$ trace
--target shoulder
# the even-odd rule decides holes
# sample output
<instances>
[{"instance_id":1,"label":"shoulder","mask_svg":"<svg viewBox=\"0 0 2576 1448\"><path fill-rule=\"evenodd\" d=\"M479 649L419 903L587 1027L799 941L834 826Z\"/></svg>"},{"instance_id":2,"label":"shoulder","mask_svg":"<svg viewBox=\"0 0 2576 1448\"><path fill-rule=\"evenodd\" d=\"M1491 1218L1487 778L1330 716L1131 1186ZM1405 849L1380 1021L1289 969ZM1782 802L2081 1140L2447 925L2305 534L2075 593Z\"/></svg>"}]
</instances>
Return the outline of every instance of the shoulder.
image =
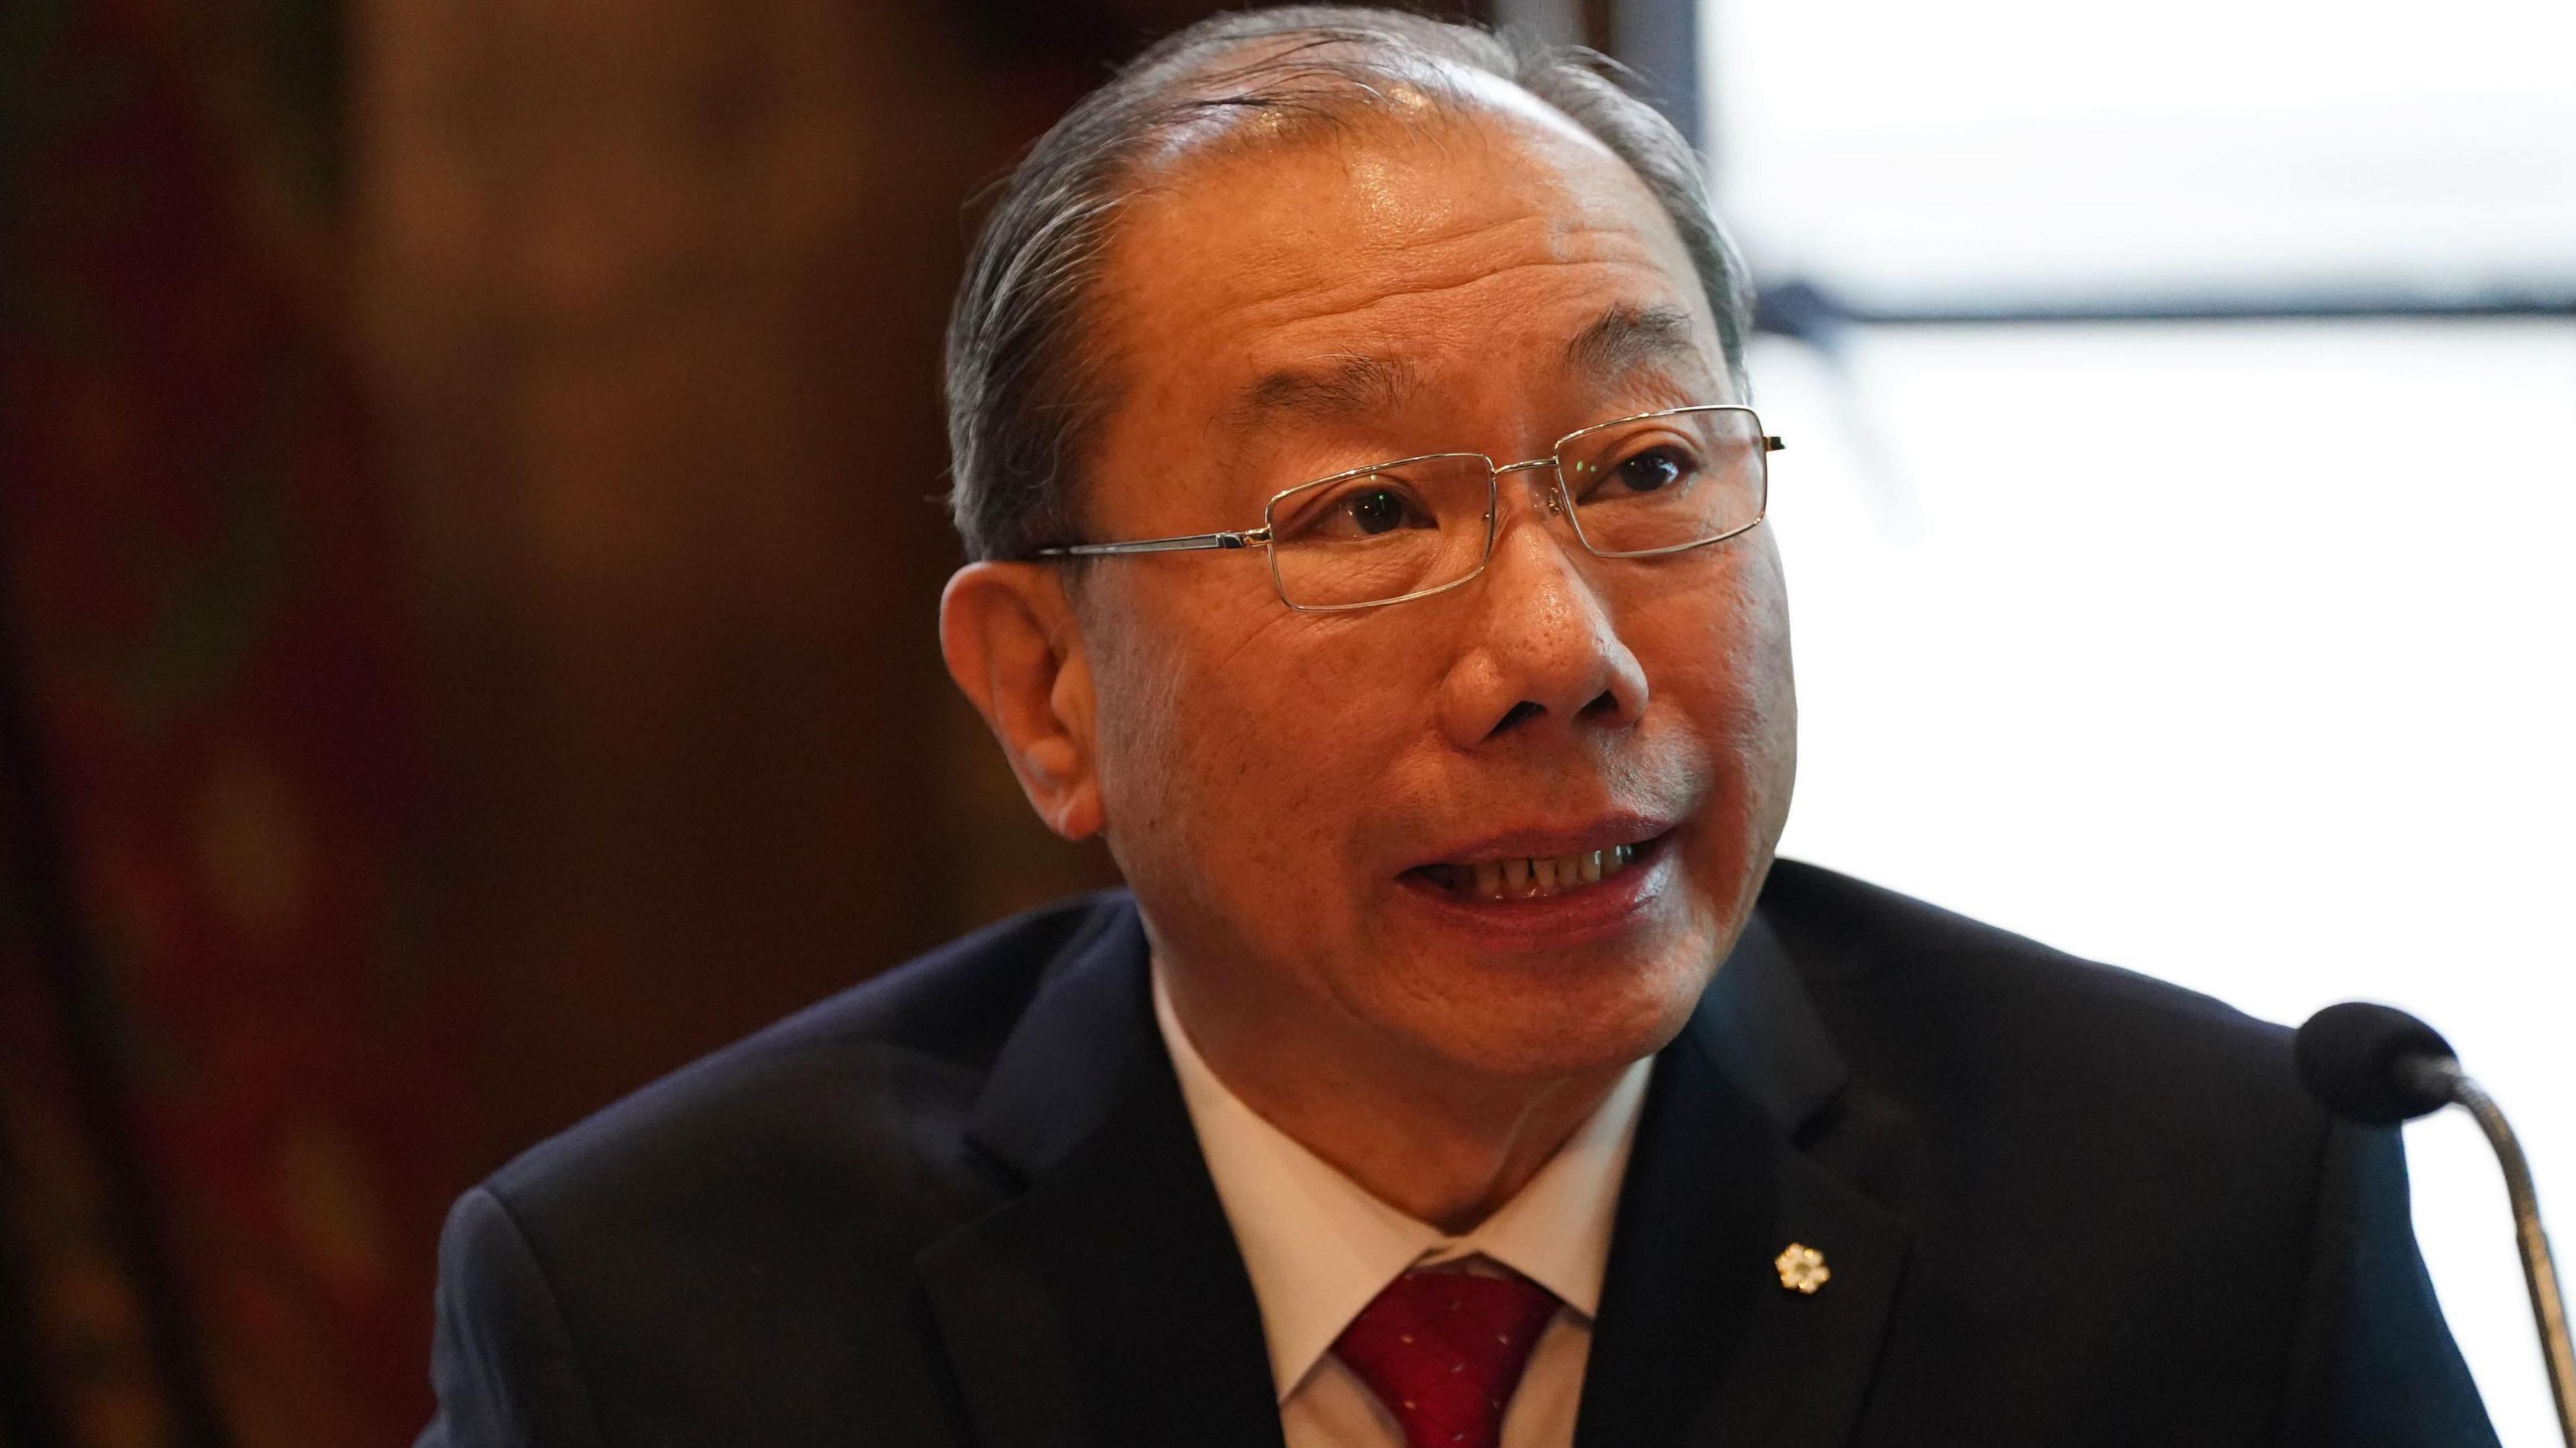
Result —
<instances>
[{"instance_id":1,"label":"shoulder","mask_svg":"<svg viewBox=\"0 0 2576 1448\"><path fill-rule=\"evenodd\" d=\"M2212 1211L2232 1189L2241 1207L2262 1198L2283 1214L2301 1212L2314 1190L2328 1119L2298 1083L2287 1030L2192 991L2077 956L1814 866L1783 861L1765 889L1762 916L1784 942L1828 1032L1855 1079L1911 1117L1934 1164L2038 1198L2151 1190L2165 1199L2206 1191Z\"/></svg>"},{"instance_id":2,"label":"shoulder","mask_svg":"<svg viewBox=\"0 0 2576 1448\"><path fill-rule=\"evenodd\" d=\"M886 1200L931 1195L971 1179L963 1142L964 1124L992 1061L1050 969L1134 917L1124 891L1074 898L982 929L876 976L676 1071L518 1156L485 1184L518 1219L535 1227L612 1214L629 1218L658 1204L680 1217L810 1201L818 1191Z\"/></svg>"},{"instance_id":3,"label":"shoulder","mask_svg":"<svg viewBox=\"0 0 2576 1448\"><path fill-rule=\"evenodd\" d=\"M990 1208L1005 1187L966 1138L966 1126L996 1055L1055 968L1099 949L1126 949L1136 916L1125 895L1104 893L1006 921L896 968L676 1072L519 1156L458 1202L441 1243L436 1376L443 1416L424 1441L674 1441L715 1437L748 1443L820 1440L945 1442L942 1392L918 1353L911 1290L915 1254ZM783 1395L709 1385L796 1382L804 1391Z\"/></svg>"},{"instance_id":4,"label":"shoulder","mask_svg":"<svg viewBox=\"0 0 2576 1448\"><path fill-rule=\"evenodd\" d=\"M1963 1074L1984 1065L2028 1076L2056 1061L2096 1075L2132 1068L2158 1071L2212 1070L2271 1089L2296 1090L2286 1029L2248 1015L2212 997L2121 968L2087 961L2019 935L1811 864L1780 860L1761 896L1762 916L1786 945L1802 979L1838 1028L1861 1037L1845 1043L1874 1058L1900 1054L1928 1067L1941 1057ZM1877 1036L1900 1021L1916 1044L1909 1050Z\"/></svg>"},{"instance_id":5,"label":"shoulder","mask_svg":"<svg viewBox=\"0 0 2576 1448\"><path fill-rule=\"evenodd\" d=\"M2299 1084L2286 1031L2199 993L2094 962L1826 870L1783 860L1767 883L1759 916L1781 940L1849 1077L1843 1118L1823 1124L1819 1148L1845 1136L1858 1185L1909 1222L1908 1297L1880 1394L1930 1422L2001 1416L1946 1437L1975 1442L2050 1436L2020 1431L2016 1403L1960 1400L1956 1382L2003 1356L2014 1360L2021 1404L2088 1401L2100 1421L2164 1423L2178 1410L2204 1423L2249 1404L2300 1423L2296 1441L2490 1442L2412 1241L2402 1147L2394 1130L2336 1125ZM2188 1405L2168 1391L2174 1380L2201 1385Z\"/></svg>"}]
</instances>

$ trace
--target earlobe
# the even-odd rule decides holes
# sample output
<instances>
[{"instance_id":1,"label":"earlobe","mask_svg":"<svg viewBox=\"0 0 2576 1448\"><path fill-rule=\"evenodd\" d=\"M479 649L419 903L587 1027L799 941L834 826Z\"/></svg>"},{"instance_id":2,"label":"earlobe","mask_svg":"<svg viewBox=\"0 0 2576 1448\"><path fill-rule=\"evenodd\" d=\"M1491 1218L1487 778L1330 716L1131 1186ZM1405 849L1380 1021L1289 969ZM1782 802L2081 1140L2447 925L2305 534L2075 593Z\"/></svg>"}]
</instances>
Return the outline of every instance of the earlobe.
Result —
<instances>
[{"instance_id":1,"label":"earlobe","mask_svg":"<svg viewBox=\"0 0 2576 1448\"><path fill-rule=\"evenodd\" d=\"M1042 564L978 562L957 571L943 592L940 618L942 651L952 678L991 727L1035 812L1058 835L1078 840L1099 832L1104 818L1089 744L1092 738L1088 671L1069 605L1057 580Z\"/></svg>"}]
</instances>

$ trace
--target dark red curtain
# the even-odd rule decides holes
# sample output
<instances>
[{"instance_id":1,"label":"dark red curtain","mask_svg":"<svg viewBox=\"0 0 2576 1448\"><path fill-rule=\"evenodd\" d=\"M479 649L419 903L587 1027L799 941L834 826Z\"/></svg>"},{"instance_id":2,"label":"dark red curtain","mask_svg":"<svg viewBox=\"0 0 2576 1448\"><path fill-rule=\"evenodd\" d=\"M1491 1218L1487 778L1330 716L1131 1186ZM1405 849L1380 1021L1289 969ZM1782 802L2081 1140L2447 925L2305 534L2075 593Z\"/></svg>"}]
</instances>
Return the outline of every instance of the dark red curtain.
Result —
<instances>
[{"instance_id":1,"label":"dark red curtain","mask_svg":"<svg viewBox=\"0 0 2576 1448\"><path fill-rule=\"evenodd\" d=\"M8 621L10 928L0 940L7 1065L0 1067L17 1332L29 1342L16 1413L74 1443L393 1444L422 1423L435 1209L461 1177L475 1126L464 1052L474 1017L462 979L412 946L402 882L425 775L396 576L346 316L336 165L336 56L329 12L275 4L232 19L159 6L15 0L5 34L9 150L0 519Z\"/></svg>"}]
</instances>

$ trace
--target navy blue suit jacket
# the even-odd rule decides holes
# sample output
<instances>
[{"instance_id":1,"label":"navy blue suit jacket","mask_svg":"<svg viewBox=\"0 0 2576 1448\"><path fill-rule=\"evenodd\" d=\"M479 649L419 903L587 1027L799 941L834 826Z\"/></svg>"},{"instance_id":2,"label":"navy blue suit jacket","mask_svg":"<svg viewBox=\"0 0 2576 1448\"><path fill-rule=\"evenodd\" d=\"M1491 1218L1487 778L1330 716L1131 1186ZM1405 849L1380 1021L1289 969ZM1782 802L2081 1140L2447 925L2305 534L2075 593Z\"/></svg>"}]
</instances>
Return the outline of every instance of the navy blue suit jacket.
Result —
<instances>
[{"instance_id":1,"label":"navy blue suit jacket","mask_svg":"<svg viewBox=\"0 0 2576 1448\"><path fill-rule=\"evenodd\" d=\"M1690 1026L1660 1057L1623 1193L1578 1423L1578 1448L1824 1448L1828 1445L2491 1445L2494 1441L2415 1250L2398 1136L2332 1123L2298 1088L2285 1032L2178 989L2094 965L1822 870L1783 861ZM442 1405L423 1448L717 1444L1013 1448L1281 1443L1257 1309L1151 1017L1143 936L1131 900L1111 892L1011 920L899 968L669 1077L514 1162L456 1204L442 1245L434 1376ZM1823 1251L1833 1275L1812 1297L1783 1290L1772 1260L1792 1240Z\"/></svg>"}]
</instances>

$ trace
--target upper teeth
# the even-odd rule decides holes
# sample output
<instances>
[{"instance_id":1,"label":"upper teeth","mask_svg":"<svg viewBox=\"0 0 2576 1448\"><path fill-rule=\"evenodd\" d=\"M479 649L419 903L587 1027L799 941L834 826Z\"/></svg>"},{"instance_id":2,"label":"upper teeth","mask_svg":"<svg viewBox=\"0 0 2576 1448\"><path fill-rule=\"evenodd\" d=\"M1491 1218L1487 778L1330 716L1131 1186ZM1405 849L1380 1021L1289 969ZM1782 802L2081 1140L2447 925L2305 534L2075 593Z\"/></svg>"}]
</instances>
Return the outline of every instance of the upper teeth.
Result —
<instances>
[{"instance_id":1,"label":"upper teeth","mask_svg":"<svg viewBox=\"0 0 2576 1448\"><path fill-rule=\"evenodd\" d=\"M1544 897L1614 876L1633 864L1639 846L1621 845L1607 849L1554 857L1520 858L1452 867L1452 885L1474 898L1493 900Z\"/></svg>"}]
</instances>

